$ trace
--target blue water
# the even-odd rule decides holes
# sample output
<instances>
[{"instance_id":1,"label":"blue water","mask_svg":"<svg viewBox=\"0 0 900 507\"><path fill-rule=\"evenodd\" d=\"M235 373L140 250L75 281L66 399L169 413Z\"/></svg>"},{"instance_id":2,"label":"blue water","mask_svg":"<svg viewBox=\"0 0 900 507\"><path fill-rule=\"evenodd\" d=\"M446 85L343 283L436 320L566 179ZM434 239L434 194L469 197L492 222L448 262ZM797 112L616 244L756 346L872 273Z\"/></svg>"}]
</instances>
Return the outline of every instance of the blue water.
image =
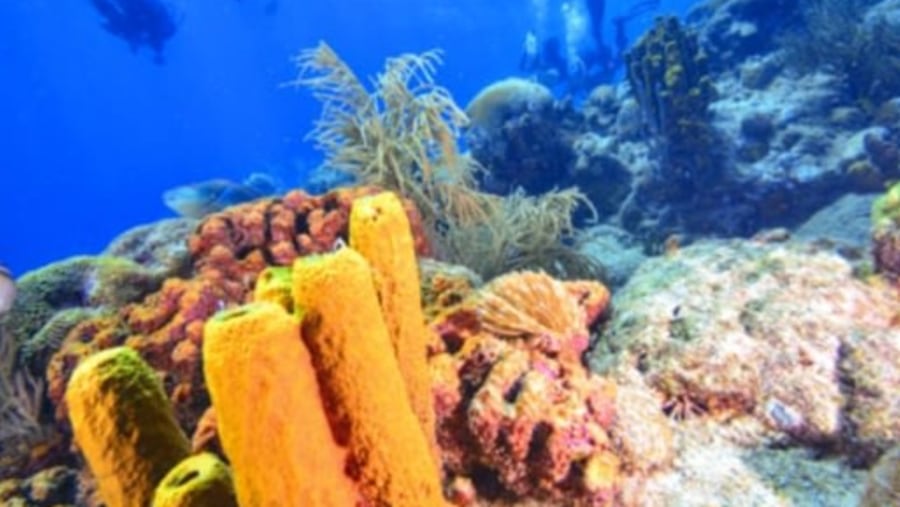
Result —
<instances>
[{"instance_id":1,"label":"blue water","mask_svg":"<svg viewBox=\"0 0 900 507\"><path fill-rule=\"evenodd\" d=\"M479 89L497 79L516 74L522 39L532 22L531 0L382 0L378 2L335 0L324 2L278 0L276 12L266 12L267 0L185 0L172 2L180 16L178 31L165 48L165 64L157 65L150 51L132 52L126 43L101 29L101 19L88 0L3 0L0 4L0 119L3 129L0 133L0 261L18 274L69 255L98 253L115 235L135 225L173 216L160 199L162 191L180 184L217 177L239 180L254 171L270 171L290 186L298 186L321 157L303 138L320 108L305 91L278 87L295 75L290 56L325 39L360 75L375 73L388 56L440 47L446 59L437 78L463 106ZM661 1L659 13L684 13L689 1ZM651 21L650 15L630 25L630 37L633 41ZM628 8L631 2L609 1L607 19ZM550 9L559 9L559 2L548 0Z\"/></svg>"}]
</instances>

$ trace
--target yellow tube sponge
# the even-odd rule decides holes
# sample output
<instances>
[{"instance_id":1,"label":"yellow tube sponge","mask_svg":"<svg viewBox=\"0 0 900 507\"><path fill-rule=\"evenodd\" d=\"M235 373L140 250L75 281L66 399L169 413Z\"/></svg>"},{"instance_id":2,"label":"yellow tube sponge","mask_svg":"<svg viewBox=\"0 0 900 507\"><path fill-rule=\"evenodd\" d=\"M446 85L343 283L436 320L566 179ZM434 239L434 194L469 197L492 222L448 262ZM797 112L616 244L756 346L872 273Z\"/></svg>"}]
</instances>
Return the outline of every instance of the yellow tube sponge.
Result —
<instances>
[{"instance_id":1,"label":"yellow tube sponge","mask_svg":"<svg viewBox=\"0 0 900 507\"><path fill-rule=\"evenodd\" d=\"M202 453L184 459L167 474L156 488L152 507L237 507L230 470L218 457L210 453Z\"/></svg>"},{"instance_id":2,"label":"yellow tube sponge","mask_svg":"<svg viewBox=\"0 0 900 507\"><path fill-rule=\"evenodd\" d=\"M75 440L97 481L99 491L104 503L110 507L144 507L150 504L157 485L167 472L189 454L189 442L177 423L171 406L155 373L134 350L126 347L117 347L99 352L83 361L75 370L68 384L65 396Z\"/></svg>"},{"instance_id":3,"label":"yellow tube sponge","mask_svg":"<svg viewBox=\"0 0 900 507\"><path fill-rule=\"evenodd\" d=\"M324 410L310 357L300 337L299 320L276 303L258 302L220 313L205 323L203 344L204 374L216 414L220 441L232 467L238 502L243 507L270 506L354 506L358 494L352 482L344 473L345 453L334 440Z\"/></svg>"},{"instance_id":4,"label":"yellow tube sponge","mask_svg":"<svg viewBox=\"0 0 900 507\"><path fill-rule=\"evenodd\" d=\"M422 308L418 267L410 224L402 203L395 193L385 192L373 196L360 198L353 202L350 219L350 245L371 264L384 320L387 326L411 404L430 443L436 448L435 437L435 414L427 358L429 334Z\"/></svg>"},{"instance_id":5,"label":"yellow tube sponge","mask_svg":"<svg viewBox=\"0 0 900 507\"><path fill-rule=\"evenodd\" d=\"M339 441L347 443L351 458L350 469L366 500L375 505L398 507L425 507L443 505L439 476L425 435L407 398L404 383L380 309L370 267L364 258L352 248L344 248L335 253L298 259L294 265L294 303L306 312L303 321L303 339L310 351Z\"/></svg>"}]
</instances>

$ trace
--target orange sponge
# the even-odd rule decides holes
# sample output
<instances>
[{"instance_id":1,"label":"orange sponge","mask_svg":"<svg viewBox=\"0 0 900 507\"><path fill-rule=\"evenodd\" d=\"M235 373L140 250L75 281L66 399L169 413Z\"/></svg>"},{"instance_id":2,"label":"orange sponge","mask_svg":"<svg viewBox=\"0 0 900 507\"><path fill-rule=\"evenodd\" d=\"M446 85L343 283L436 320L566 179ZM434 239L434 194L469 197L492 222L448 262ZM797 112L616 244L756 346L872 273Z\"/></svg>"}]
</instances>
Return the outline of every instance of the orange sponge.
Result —
<instances>
[{"instance_id":1,"label":"orange sponge","mask_svg":"<svg viewBox=\"0 0 900 507\"><path fill-rule=\"evenodd\" d=\"M223 448L232 466L238 503L243 506L352 506L356 504L357 492L352 482L344 473L344 451L334 442L324 410L310 357L300 337L298 320L277 303L259 302L218 314L207 322L204 329L204 374L217 417L219 434Z\"/></svg>"},{"instance_id":2,"label":"orange sponge","mask_svg":"<svg viewBox=\"0 0 900 507\"><path fill-rule=\"evenodd\" d=\"M294 265L294 304L305 311L302 336L310 351L323 393L328 397L330 413L339 440L346 441L351 457L351 471L367 501L374 505L389 505L393 507L426 507L444 505L438 473L425 435L406 395L406 389L381 312L370 266L359 253L350 248L344 248L335 253L298 259Z\"/></svg>"},{"instance_id":3,"label":"orange sponge","mask_svg":"<svg viewBox=\"0 0 900 507\"><path fill-rule=\"evenodd\" d=\"M75 440L96 479L101 497L108 507L143 507L150 505L157 485L167 472L189 454L189 442L177 423L170 403L155 373L134 350L126 347L117 347L99 352L89 357L76 368L68 384L65 396Z\"/></svg>"},{"instance_id":4,"label":"orange sponge","mask_svg":"<svg viewBox=\"0 0 900 507\"><path fill-rule=\"evenodd\" d=\"M435 437L435 414L427 361L427 348L429 341L429 333L422 310L419 275L414 243L408 218L400 199L393 193L385 192L373 196L360 198L353 203L350 219L350 246L364 257L371 265L382 311L405 384L410 402L430 443L436 448Z\"/></svg>"}]
</instances>

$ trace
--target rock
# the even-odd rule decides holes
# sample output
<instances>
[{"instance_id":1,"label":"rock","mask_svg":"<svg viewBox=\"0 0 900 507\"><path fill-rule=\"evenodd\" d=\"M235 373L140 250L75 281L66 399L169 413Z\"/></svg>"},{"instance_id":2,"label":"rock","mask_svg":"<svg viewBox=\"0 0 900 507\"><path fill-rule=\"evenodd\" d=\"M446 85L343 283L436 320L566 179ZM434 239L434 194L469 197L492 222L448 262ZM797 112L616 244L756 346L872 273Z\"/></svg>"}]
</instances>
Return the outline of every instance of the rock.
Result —
<instances>
[{"instance_id":1,"label":"rock","mask_svg":"<svg viewBox=\"0 0 900 507\"><path fill-rule=\"evenodd\" d=\"M900 504L900 446L896 446L885 454L871 471L866 485L866 489L860 507L880 507Z\"/></svg>"},{"instance_id":2,"label":"rock","mask_svg":"<svg viewBox=\"0 0 900 507\"><path fill-rule=\"evenodd\" d=\"M625 364L638 370L647 383L658 392L674 417L749 418L772 434L756 443L773 438L803 446L840 446L848 462L867 463L892 440L900 437L900 402L896 388L900 368L900 330L895 323L897 298L890 290L866 284L853 277L851 266L843 258L802 245L735 242L701 242L681 249L675 254L645 261L616 297L612 319L594 350L592 364L601 372L622 368Z\"/></svg>"}]
</instances>

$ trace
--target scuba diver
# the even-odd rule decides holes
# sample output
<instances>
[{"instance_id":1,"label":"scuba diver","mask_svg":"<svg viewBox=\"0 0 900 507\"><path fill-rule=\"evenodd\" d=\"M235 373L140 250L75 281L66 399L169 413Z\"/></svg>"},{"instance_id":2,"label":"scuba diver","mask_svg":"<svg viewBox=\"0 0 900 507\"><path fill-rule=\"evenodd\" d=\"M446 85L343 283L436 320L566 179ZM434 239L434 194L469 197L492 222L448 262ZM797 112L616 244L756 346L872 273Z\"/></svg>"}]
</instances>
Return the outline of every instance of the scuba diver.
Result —
<instances>
[{"instance_id":1,"label":"scuba diver","mask_svg":"<svg viewBox=\"0 0 900 507\"><path fill-rule=\"evenodd\" d=\"M128 43L134 53L143 46L149 47L155 54L154 62L158 64L164 63L163 52L165 44L175 33L177 29L173 9L160 0L91 0L94 7L104 19L103 27L111 34L124 40Z\"/></svg>"},{"instance_id":2,"label":"scuba diver","mask_svg":"<svg viewBox=\"0 0 900 507\"><path fill-rule=\"evenodd\" d=\"M591 43L587 49L579 49L576 54L564 51L559 37L551 36L541 42L533 30L527 33L519 66L520 70L535 75L538 81L550 86L561 84L571 93L575 94L588 91L599 84L611 82L624 63L624 53L628 48L627 23L658 8L660 0L642 0L633 4L624 14L614 17L611 21L614 33L613 40L614 47L607 45L604 39L605 10L606 4L605 0L584 0L589 18ZM564 3L563 15L577 15L577 11Z\"/></svg>"}]
</instances>

